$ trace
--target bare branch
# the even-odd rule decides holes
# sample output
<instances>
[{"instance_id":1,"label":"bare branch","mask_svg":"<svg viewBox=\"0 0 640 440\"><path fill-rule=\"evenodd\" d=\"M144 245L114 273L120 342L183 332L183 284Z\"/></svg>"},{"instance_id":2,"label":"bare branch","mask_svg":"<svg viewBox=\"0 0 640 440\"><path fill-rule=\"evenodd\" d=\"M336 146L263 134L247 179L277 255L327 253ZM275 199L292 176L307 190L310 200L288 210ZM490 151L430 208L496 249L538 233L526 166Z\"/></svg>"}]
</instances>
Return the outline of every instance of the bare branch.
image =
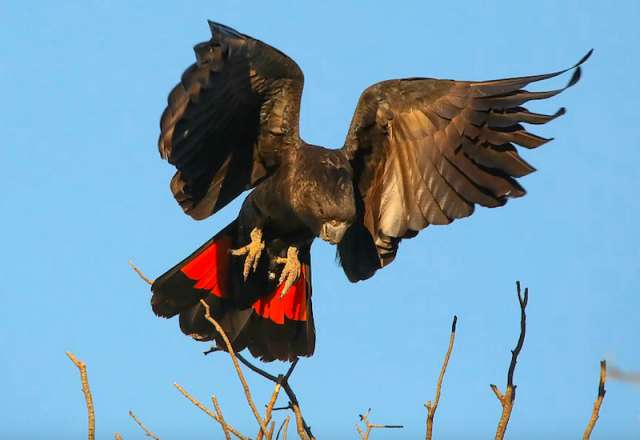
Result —
<instances>
[{"instance_id":1,"label":"bare branch","mask_svg":"<svg viewBox=\"0 0 640 440\"><path fill-rule=\"evenodd\" d=\"M180 392L185 397L194 405L201 410L214 419L217 420L218 416L196 399L187 392L182 386L175 382L174 385Z\"/></svg>"},{"instance_id":2,"label":"bare branch","mask_svg":"<svg viewBox=\"0 0 640 440\"><path fill-rule=\"evenodd\" d=\"M138 274L138 276L148 284L151 285L155 282L152 280L145 275L130 259L128 263L131 268Z\"/></svg>"},{"instance_id":3,"label":"bare branch","mask_svg":"<svg viewBox=\"0 0 640 440\"><path fill-rule=\"evenodd\" d=\"M286 374L285 375L284 379L288 382L288 378L289 379L298 363L299 359L300 358L296 358L291 364Z\"/></svg>"},{"instance_id":4,"label":"bare branch","mask_svg":"<svg viewBox=\"0 0 640 440\"><path fill-rule=\"evenodd\" d=\"M208 355L219 351L223 351L221 348L214 345L210 347L210 348L203 352L204 355Z\"/></svg>"},{"instance_id":5,"label":"bare branch","mask_svg":"<svg viewBox=\"0 0 640 440\"><path fill-rule=\"evenodd\" d=\"M246 359L240 353L236 353L236 358L245 365L249 369L275 383L279 380L277 376L275 376L256 366Z\"/></svg>"},{"instance_id":6,"label":"bare branch","mask_svg":"<svg viewBox=\"0 0 640 440\"><path fill-rule=\"evenodd\" d=\"M160 438L155 434L148 429L136 416L130 409L129 411L129 415L138 425L144 432L146 436L151 438L155 440L160 440Z\"/></svg>"},{"instance_id":7,"label":"bare branch","mask_svg":"<svg viewBox=\"0 0 640 440\"><path fill-rule=\"evenodd\" d=\"M226 334L218 322L210 315L210 307L204 300L200 300L200 302L203 306L205 310L205 317L216 329L222 338L227 348L227 350L231 358L237 374L242 384L247 401L263 433L267 434L267 428L258 411L253 400L248 384L241 370L234 350Z\"/></svg>"},{"instance_id":8,"label":"bare branch","mask_svg":"<svg viewBox=\"0 0 640 440\"><path fill-rule=\"evenodd\" d=\"M82 391L84 395L85 399L88 416L88 440L95 440L95 414L92 395L89 385L87 372L85 363L77 358L75 355L70 352L65 352L68 357L76 366L79 369L82 387Z\"/></svg>"},{"instance_id":9,"label":"bare branch","mask_svg":"<svg viewBox=\"0 0 640 440\"><path fill-rule=\"evenodd\" d=\"M360 421L364 424L365 430L364 432L356 423L357 430L361 440L369 440L370 433L374 429L400 429L404 427L401 425L395 425L375 424L370 422L368 418L372 408L369 408L366 413L359 415Z\"/></svg>"},{"instance_id":10,"label":"bare branch","mask_svg":"<svg viewBox=\"0 0 640 440\"><path fill-rule=\"evenodd\" d=\"M519 302L521 311L520 334L516 347L512 352L512 359L509 368L507 378L507 384L513 388L512 400L515 400L515 386L513 382L513 378L518 356L522 349L524 343L526 332L526 309L528 301L528 288L525 287L524 296L521 295L520 281L516 282L517 292Z\"/></svg>"},{"instance_id":11,"label":"bare branch","mask_svg":"<svg viewBox=\"0 0 640 440\"><path fill-rule=\"evenodd\" d=\"M288 414L283 421L278 431L276 436L276 440L279 440L281 432L282 434L283 432L283 440L286 440L287 436L288 425L290 420L290 416Z\"/></svg>"},{"instance_id":12,"label":"bare branch","mask_svg":"<svg viewBox=\"0 0 640 440\"><path fill-rule=\"evenodd\" d=\"M219 411L219 405L217 405L217 400L214 395L212 398L214 406L219 413L219 415L214 414L212 411L192 396L182 387L178 384L174 382L174 385L181 393L185 397L194 405L218 422L222 426L223 430L227 429L228 431L232 433L239 439L243 440L247 440L247 438L241 434L232 426L227 423L221 416L221 411Z\"/></svg>"},{"instance_id":13,"label":"bare branch","mask_svg":"<svg viewBox=\"0 0 640 440\"><path fill-rule=\"evenodd\" d=\"M256 373L276 383L280 382L283 389L291 401L288 406L283 408L274 408L274 410L291 409L294 413L299 436L304 440L311 440L315 439L310 428L302 415L298 400L288 381L298 363L298 358L293 362L284 376L275 376L254 365L241 355L239 353L235 355L243 364Z\"/></svg>"},{"instance_id":14,"label":"bare branch","mask_svg":"<svg viewBox=\"0 0 640 440\"><path fill-rule=\"evenodd\" d=\"M358 424L356 424L356 428L359 435L360 440L365 440L365 434L362 430Z\"/></svg>"},{"instance_id":15,"label":"bare branch","mask_svg":"<svg viewBox=\"0 0 640 440\"><path fill-rule=\"evenodd\" d=\"M297 430L299 437L303 440L315 440L315 438L310 432L310 428L306 424L303 417L299 406L297 403L291 402L292 409L294 413L295 417Z\"/></svg>"},{"instance_id":16,"label":"bare branch","mask_svg":"<svg viewBox=\"0 0 640 440\"><path fill-rule=\"evenodd\" d=\"M457 323L457 316L454 315L451 330L450 338L448 347L437 383L436 390L436 395L433 404L429 401L425 404L427 411L426 431L425 440L431 440L432 436L433 422L436 410L437 409L441 393L441 388L445 374L452 351L454 343Z\"/></svg>"},{"instance_id":17,"label":"bare branch","mask_svg":"<svg viewBox=\"0 0 640 440\"><path fill-rule=\"evenodd\" d=\"M503 440L510 417L515 399L516 391L516 385L514 385L513 378L518 357L522 349L524 343L526 332L526 309L528 302L528 288L525 288L524 295L522 295L520 282L516 281L516 286L521 315L520 328L520 334L515 349L511 351L512 356L507 375L507 387L504 395L495 384L490 384L492 390L500 402L502 409L502 413L498 423L495 438L497 440Z\"/></svg>"},{"instance_id":18,"label":"bare branch","mask_svg":"<svg viewBox=\"0 0 640 440\"><path fill-rule=\"evenodd\" d=\"M272 411L277 399L279 393L281 388L280 381L276 385L266 409L264 420L267 425L271 420L272 415ZM261 430L257 436L257 440L262 440L263 436ZM272 435L268 435L266 439L270 440Z\"/></svg>"},{"instance_id":19,"label":"bare branch","mask_svg":"<svg viewBox=\"0 0 640 440\"><path fill-rule=\"evenodd\" d=\"M589 440L592 432L599 417L599 412L604 399L606 393L605 386L606 379L607 373L606 361L602 360L600 363L600 375L598 391L597 397L595 401L590 419L583 435L583 440Z\"/></svg>"},{"instance_id":20,"label":"bare branch","mask_svg":"<svg viewBox=\"0 0 640 440\"><path fill-rule=\"evenodd\" d=\"M500 390L498 389L497 385L493 384L490 384L490 386L492 390L498 399L498 400L502 401L504 397Z\"/></svg>"},{"instance_id":21,"label":"bare branch","mask_svg":"<svg viewBox=\"0 0 640 440\"><path fill-rule=\"evenodd\" d=\"M223 430L224 435L226 440L230 440L230 431L228 426L226 423L224 418L219 404L215 395L212 395L211 399L217 416L217 420L220 424Z\"/></svg>"}]
</instances>

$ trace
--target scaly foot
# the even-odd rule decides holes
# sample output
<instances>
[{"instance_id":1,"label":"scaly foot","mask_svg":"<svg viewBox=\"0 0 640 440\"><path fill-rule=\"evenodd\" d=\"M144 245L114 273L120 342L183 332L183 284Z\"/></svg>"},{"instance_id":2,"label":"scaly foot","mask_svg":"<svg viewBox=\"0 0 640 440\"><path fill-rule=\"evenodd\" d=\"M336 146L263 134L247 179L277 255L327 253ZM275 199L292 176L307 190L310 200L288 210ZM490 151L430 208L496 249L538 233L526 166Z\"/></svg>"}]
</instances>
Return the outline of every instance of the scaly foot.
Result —
<instances>
[{"instance_id":1,"label":"scaly foot","mask_svg":"<svg viewBox=\"0 0 640 440\"><path fill-rule=\"evenodd\" d=\"M262 230L256 227L250 233L251 242L248 244L238 249L231 250L231 254L237 256L246 255L243 270L243 275L244 281L246 281L251 271L255 271L257 268L261 254L265 246L264 242L262 240Z\"/></svg>"},{"instance_id":2,"label":"scaly foot","mask_svg":"<svg viewBox=\"0 0 640 440\"><path fill-rule=\"evenodd\" d=\"M276 263L285 265L282 270L279 282L280 284L285 283L281 296L282 297L286 294L290 287L296 282L300 275L301 267L298 257L298 250L295 246L290 246L287 251L287 258L280 257L276 258Z\"/></svg>"}]
</instances>

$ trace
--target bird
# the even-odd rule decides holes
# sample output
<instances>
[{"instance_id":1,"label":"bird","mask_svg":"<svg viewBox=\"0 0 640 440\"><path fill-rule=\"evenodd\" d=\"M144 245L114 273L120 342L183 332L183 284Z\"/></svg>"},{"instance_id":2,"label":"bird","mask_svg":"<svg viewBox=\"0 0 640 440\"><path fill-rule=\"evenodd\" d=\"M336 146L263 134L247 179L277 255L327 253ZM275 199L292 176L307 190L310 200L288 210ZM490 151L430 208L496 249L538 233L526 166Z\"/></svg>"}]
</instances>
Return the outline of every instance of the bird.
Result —
<instances>
[{"instance_id":1,"label":"bird","mask_svg":"<svg viewBox=\"0 0 640 440\"><path fill-rule=\"evenodd\" d=\"M359 98L343 147L335 149L309 144L300 137L299 118L304 76L296 62L278 49L223 24L209 21L211 39L194 46L196 62L187 68L170 94L160 122L159 153L177 170L170 182L170 190L183 211L196 221L208 218L249 189L236 218L189 256L152 282L151 308L157 316L168 318L178 315L182 332L198 341L214 341L218 348L226 350L222 336L205 316L205 303L227 336L234 351L246 350L263 361L291 361L314 353L316 340L313 316L310 249L316 237L337 246L337 260L350 282L365 281L394 260L402 240L412 238L429 225L445 225L473 214L476 206L495 208L526 194L518 179L536 170L519 155L517 146L532 150L552 140L528 132L529 125L545 124L566 113L564 107L549 116L524 109L525 102L551 98L579 82L582 64L592 55L592 49L573 67L551 73L486 81L462 81L416 77L383 81L366 88ZM548 91L526 91L525 86L561 75L573 71L565 87Z\"/></svg>"}]
</instances>

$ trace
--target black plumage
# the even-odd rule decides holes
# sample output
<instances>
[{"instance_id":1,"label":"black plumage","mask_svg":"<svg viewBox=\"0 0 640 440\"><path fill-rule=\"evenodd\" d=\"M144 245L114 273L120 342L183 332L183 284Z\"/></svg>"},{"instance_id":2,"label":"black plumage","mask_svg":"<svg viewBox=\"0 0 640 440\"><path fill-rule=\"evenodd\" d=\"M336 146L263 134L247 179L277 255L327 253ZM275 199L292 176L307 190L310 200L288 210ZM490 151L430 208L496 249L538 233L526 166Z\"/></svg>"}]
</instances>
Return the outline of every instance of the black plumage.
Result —
<instances>
[{"instance_id":1,"label":"black plumage","mask_svg":"<svg viewBox=\"0 0 640 440\"><path fill-rule=\"evenodd\" d=\"M472 214L476 206L497 207L526 192L516 179L536 170L519 156L516 146L535 149L550 140L532 134L521 124L544 124L565 113L563 108L553 115L535 114L522 107L527 101L551 98L579 81L581 67L591 52L572 68L549 74L480 82L414 78L384 81L367 88L360 97L343 148L333 150L308 144L299 135L299 109L304 77L296 63L280 51L221 24L210 22L212 39L195 46L196 63L189 67L169 96L168 105L161 118L160 154L178 169L169 187L185 212L198 221L215 213L244 191L251 188L236 221L207 243L236 256L218 256L213 263L189 262L213 251L205 246L154 282L152 303L157 314L168 317L179 313L182 331L199 339L216 339L215 330L202 316L199 299L208 300L239 350L246 347L264 360L289 359L314 352L309 249L316 236L337 245L339 260L350 281L367 279L394 259L401 239L412 238L429 225L444 225ZM563 74L573 68L573 74L564 88L547 92L524 91L527 85ZM296 297L306 309L286 303L288 294Z\"/></svg>"}]
</instances>

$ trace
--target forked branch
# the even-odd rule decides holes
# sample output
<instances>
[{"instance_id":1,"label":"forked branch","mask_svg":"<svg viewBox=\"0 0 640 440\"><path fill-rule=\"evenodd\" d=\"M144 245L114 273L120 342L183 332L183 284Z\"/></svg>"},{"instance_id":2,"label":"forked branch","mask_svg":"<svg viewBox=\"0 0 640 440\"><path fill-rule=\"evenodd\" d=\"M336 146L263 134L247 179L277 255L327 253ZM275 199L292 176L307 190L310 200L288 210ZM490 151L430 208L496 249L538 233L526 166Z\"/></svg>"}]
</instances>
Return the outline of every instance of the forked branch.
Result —
<instances>
[{"instance_id":1,"label":"forked branch","mask_svg":"<svg viewBox=\"0 0 640 440\"><path fill-rule=\"evenodd\" d=\"M436 388L436 394L433 403L431 401L427 401L425 405L427 409L426 433L425 440L431 440L432 436L433 422L436 410L437 409L441 393L441 389L444 377L452 351L454 343L457 323L457 316L454 315L451 330L450 338L448 347L437 383Z\"/></svg>"},{"instance_id":2,"label":"forked branch","mask_svg":"<svg viewBox=\"0 0 640 440\"><path fill-rule=\"evenodd\" d=\"M497 440L503 440L513 407L516 395L516 386L513 381L515 369L517 363L517 359L522 349L524 343L526 332L526 309L528 301L528 288L525 288L523 297L521 290L520 282L517 280L516 285L521 317L520 324L520 334L515 349L511 351L512 356L507 376L507 386L504 395L495 384L491 384L490 387L498 399L502 407L502 413L498 423L495 438Z\"/></svg>"},{"instance_id":3,"label":"forked branch","mask_svg":"<svg viewBox=\"0 0 640 440\"><path fill-rule=\"evenodd\" d=\"M231 440L230 434L233 430L235 436L236 435L239 439L240 437L238 432L227 424L225 420L219 404L215 395L212 395L211 399L215 410L217 418L215 418L221 426L226 440Z\"/></svg>"},{"instance_id":4,"label":"forked branch","mask_svg":"<svg viewBox=\"0 0 640 440\"><path fill-rule=\"evenodd\" d=\"M236 354L237 357L245 366L261 376L275 383L280 383L282 387L289 399L289 405L283 408L273 408L278 410L285 409L291 409L294 414L296 422L296 428L301 439L306 440L315 440L310 428L303 417L297 397L290 385L288 381L298 363L298 359L292 362L286 374L284 375L275 376L256 366L250 362L240 354Z\"/></svg>"},{"instance_id":5,"label":"forked branch","mask_svg":"<svg viewBox=\"0 0 640 440\"><path fill-rule=\"evenodd\" d=\"M211 396L216 413L215 414L208 408L188 393L183 387L176 383L174 385L182 395L186 398L195 406L215 420L220 424L227 439L229 438L228 434L233 433L239 440L247 440L247 437L238 432L235 428L226 422L222 415L219 405L215 396Z\"/></svg>"},{"instance_id":6,"label":"forked branch","mask_svg":"<svg viewBox=\"0 0 640 440\"><path fill-rule=\"evenodd\" d=\"M404 427L401 425L388 425L371 423L369 420L369 415L371 411L371 408L369 408L366 413L359 415L360 421L364 426L364 431L360 426L356 424L356 428L361 440L368 440L372 430L375 429L401 429Z\"/></svg>"}]
</instances>

